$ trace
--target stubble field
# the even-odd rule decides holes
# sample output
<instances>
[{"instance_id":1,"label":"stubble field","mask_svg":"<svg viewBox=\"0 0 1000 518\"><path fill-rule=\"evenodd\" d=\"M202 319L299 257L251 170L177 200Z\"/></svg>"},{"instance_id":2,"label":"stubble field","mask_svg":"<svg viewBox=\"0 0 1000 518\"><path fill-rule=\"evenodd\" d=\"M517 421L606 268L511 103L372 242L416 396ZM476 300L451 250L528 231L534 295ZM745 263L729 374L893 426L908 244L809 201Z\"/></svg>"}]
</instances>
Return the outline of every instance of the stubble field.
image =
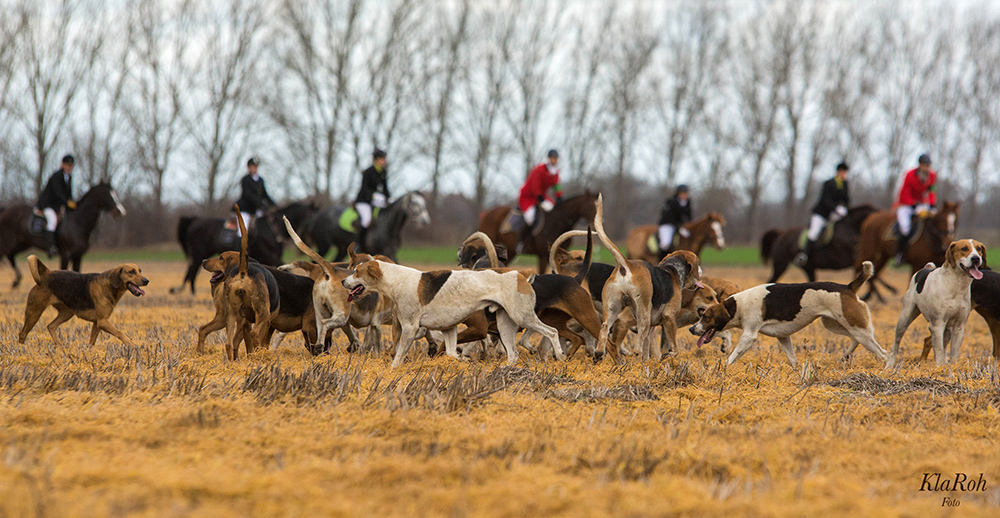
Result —
<instances>
[{"instance_id":1,"label":"stubble field","mask_svg":"<svg viewBox=\"0 0 1000 518\"><path fill-rule=\"evenodd\" d=\"M681 351L661 364L591 362L582 355L566 363L538 363L524 354L522 364L510 369L499 362L468 364L446 358L416 358L397 371L388 370L389 358L345 353L341 336L333 354L314 358L290 335L279 349L226 363L220 333L209 338L209 355L195 354L196 329L214 315L204 276L197 297L166 293L183 276L181 263L141 263L151 282L143 299L125 295L111 320L139 345L129 349L105 334L92 349L86 344L90 325L75 319L60 328L67 347L55 348L43 327L56 313L50 309L23 346L17 343L30 276L19 290L8 290L9 269L1 275L0 314L0 516L570 516L865 515L869 516L996 515L1000 500L1000 456L996 451L1000 386L985 323L973 314L959 364L943 368L916 361L926 324L919 318L903 342L904 367L889 372L862 347L848 363L840 360L847 341L814 324L793 337L801 366L792 369L772 338L765 338L737 364L726 368L716 343L696 350L686 329L680 332ZM924 472L953 478L956 472L987 479L985 492L920 492ZM899 299L872 307L879 344L888 349L899 308ZM706 273L750 287L766 279L764 268L706 268ZM116 263L85 263L85 271L101 271ZM889 281L903 287L906 276L892 272ZM941 507L947 496L961 505ZM785 281L801 281L794 271Z\"/></svg>"}]
</instances>

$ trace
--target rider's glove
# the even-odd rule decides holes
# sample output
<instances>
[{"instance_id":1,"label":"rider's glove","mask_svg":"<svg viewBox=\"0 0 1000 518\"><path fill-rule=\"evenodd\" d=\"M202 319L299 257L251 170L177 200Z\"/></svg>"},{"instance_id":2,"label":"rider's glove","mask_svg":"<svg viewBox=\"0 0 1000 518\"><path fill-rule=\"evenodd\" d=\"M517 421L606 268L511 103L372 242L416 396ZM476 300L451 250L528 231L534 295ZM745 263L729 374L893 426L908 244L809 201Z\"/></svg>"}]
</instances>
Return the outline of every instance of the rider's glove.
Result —
<instances>
[{"instance_id":1,"label":"rider's glove","mask_svg":"<svg viewBox=\"0 0 1000 518\"><path fill-rule=\"evenodd\" d=\"M682 227L678 229L678 233L683 237L685 238L689 238L691 234L689 230L683 227Z\"/></svg>"},{"instance_id":2,"label":"rider's glove","mask_svg":"<svg viewBox=\"0 0 1000 518\"><path fill-rule=\"evenodd\" d=\"M554 203L552 201L548 200L543 200L539 205L542 210L546 212L550 212L554 207Z\"/></svg>"},{"instance_id":3,"label":"rider's glove","mask_svg":"<svg viewBox=\"0 0 1000 518\"><path fill-rule=\"evenodd\" d=\"M915 209L917 215L922 218L926 218L930 215L931 211L930 205L926 204L918 204Z\"/></svg>"},{"instance_id":4,"label":"rider's glove","mask_svg":"<svg viewBox=\"0 0 1000 518\"><path fill-rule=\"evenodd\" d=\"M77 208L77 204L75 201L71 200L68 200L66 204L68 208L74 210Z\"/></svg>"},{"instance_id":5,"label":"rider's glove","mask_svg":"<svg viewBox=\"0 0 1000 518\"><path fill-rule=\"evenodd\" d=\"M838 205L835 210L836 214L840 216L841 217L843 217L847 215L848 211L847 207L843 205Z\"/></svg>"}]
</instances>

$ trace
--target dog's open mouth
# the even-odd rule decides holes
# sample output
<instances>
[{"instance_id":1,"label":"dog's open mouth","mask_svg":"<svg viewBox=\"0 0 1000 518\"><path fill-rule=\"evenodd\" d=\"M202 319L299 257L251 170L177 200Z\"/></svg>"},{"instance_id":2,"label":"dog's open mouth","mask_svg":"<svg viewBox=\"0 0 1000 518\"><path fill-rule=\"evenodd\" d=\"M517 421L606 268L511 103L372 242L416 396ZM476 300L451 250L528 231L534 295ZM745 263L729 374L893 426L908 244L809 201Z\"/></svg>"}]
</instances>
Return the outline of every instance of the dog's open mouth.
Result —
<instances>
[{"instance_id":1,"label":"dog's open mouth","mask_svg":"<svg viewBox=\"0 0 1000 518\"><path fill-rule=\"evenodd\" d=\"M219 282L223 279L224 275L224 272L220 271L213 273L210 279L210 283L214 284Z\"/></svg>"},{"instance_id":2,"label":"dog's open mouth","mask_svg":"<svg viewBox=\"0 0 1000 518\"><path fill-rule=\"evenodd\" d=\"M352 301L359 298L366 288L360 284L354 288L349 292L348 297L348 302Z\"/></svg>"},{"instance_id":3,"label":"dog's open mouth","mask_svg":"<svg viewBox=\"0 0 1000 518\"><path fill-rule=\"evenodd\" d=\"M700 347L705 344L710 342L714 337L717 331L713 328L709 328L704 334L702 334L699 338L697 342L697 346Z\"/></svg>"},{"instance_id":4,"label":"dog's open mouth","mask_svg":"<svg viewBox=\"0 0 1000 518\"><path fill-rule=\"evenodd\" d=\"M983 276L977 265L974 264L969 267L960 264L963 271L972 278L976 280L980 280Z\"/></svg>"},{"instance_id":5,"label":"dog's open mouth","mask_svg":"<svg viewBox=\"0 0 1000 518\"><path fill-rule=\"evenodd\" d=\"M127 289L135 296L139 297L145 295L145 291L135 284L130 282L126 283Z\"/></svg>"}]
</instances>

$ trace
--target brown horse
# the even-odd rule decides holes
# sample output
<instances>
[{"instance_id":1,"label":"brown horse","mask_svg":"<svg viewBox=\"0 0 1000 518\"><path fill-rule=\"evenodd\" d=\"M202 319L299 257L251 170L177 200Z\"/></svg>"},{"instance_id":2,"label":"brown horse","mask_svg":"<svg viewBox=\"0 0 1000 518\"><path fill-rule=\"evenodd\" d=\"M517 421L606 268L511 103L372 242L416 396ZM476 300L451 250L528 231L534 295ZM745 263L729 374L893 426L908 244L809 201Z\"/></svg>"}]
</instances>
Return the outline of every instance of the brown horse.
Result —
<instances>
[{"instance_id":1,"label":"brown horse","mask_svg":"<svg viewBox=\"0 0 1000 518\"><path fill-rule=\"evenodd\" d=\"M658 251L654 253L649 250L648 240L657 233L657 225L646 225L634 228L629 233L625 246L628 258L643 260L657 265L667 254L679 250L687 250L699 255L706 245L711 244L719 250L725 249L725 240L722 228L726 223L724 216L716 211L682 225L689 233L689 237L679 236L676 247L671 246L669 250L665 252Z\"/></svg>"},{"instance_id":2,"label":"brown horse","mask_svg":"<svg viewBox=\"0 0 1000 518\"><path fill-rule=\"evenodd\" d=\"M562 199L556 203L552 211L544 214L539 212L541 228L526 237L521 253L537 254L539 273L546 273L549 259L549 246L558 236L571 229L582 219L591 225L596 212L596 195L588 190L583 194ZM518 252L517 245L521 236L519 232L499 232L511 211L510 206L498 206L481 213L478 230L487 235L493 242L501 244L508 250L508 262L512 262Z\"/></svg>"},{"instance_id":3,"label":"brown horse","mask_svg":"<svg viewBox=\"0 0 1000 518\"><path fill-rule=\"evenodd\" d=\"M881 301L885 301L876 286L876 280L894 294L898 293L896 289L879 278L880 271L895 254L897 238L890 233L896 221L895 211L880 211L867 218L862 226L855 266L856 270L860 271L863 261L873 261L874 273L870 281L870 291L861 298L866 301L873 294ZM923 220L923 229L918 238L909 244L905 260L911 267L911 276L929 262L933 262L937 265L943 264L947 247L953 240L960 212L960 202L945 202L939 212Z\"/></svg>"}]
</instances>

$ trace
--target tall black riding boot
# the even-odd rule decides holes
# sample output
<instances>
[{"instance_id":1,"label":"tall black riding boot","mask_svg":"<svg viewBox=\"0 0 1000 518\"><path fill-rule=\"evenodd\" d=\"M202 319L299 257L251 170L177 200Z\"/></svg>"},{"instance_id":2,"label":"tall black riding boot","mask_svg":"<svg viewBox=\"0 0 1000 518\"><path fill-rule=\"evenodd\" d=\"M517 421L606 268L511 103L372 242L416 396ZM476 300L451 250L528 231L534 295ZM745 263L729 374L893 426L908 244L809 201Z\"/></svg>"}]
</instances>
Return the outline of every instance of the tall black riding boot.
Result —
<instances>
[{"instance_id":1,"label":"tall black riding boot","mask_svg":"<svg viewBox=\"0 0 1000 518\"><path fill-rule=\"evenodd\" d=\"M908 246L908 242L911 236L907 235L897 237L897 248L896 253L894 259L894 264L898 267L902 265L903 263Z\"/></svg>"},{"instance_id":2,"label":"tall black riding boot","mask_svg":"<svg viewBox=\"0 0 1000 518\"><path fill-rule=\"evenodd\" d=\"M45 236L49 244L48 253L49 259L58 255L58 250L56 236L56 232L45 230Z\"/></svg>"},{"instance_id":3,"label":"tall black riding boot","mask_svg":"<svg viewBox=\"0 0 1000 518\"><path fill-rule=\"evenodd\" d=\"M808 263L809 257L815 247L815 241L807 240L802 250L793 258L793 262L800 267L804 267Z\"/></svg>"}]
</instances>

